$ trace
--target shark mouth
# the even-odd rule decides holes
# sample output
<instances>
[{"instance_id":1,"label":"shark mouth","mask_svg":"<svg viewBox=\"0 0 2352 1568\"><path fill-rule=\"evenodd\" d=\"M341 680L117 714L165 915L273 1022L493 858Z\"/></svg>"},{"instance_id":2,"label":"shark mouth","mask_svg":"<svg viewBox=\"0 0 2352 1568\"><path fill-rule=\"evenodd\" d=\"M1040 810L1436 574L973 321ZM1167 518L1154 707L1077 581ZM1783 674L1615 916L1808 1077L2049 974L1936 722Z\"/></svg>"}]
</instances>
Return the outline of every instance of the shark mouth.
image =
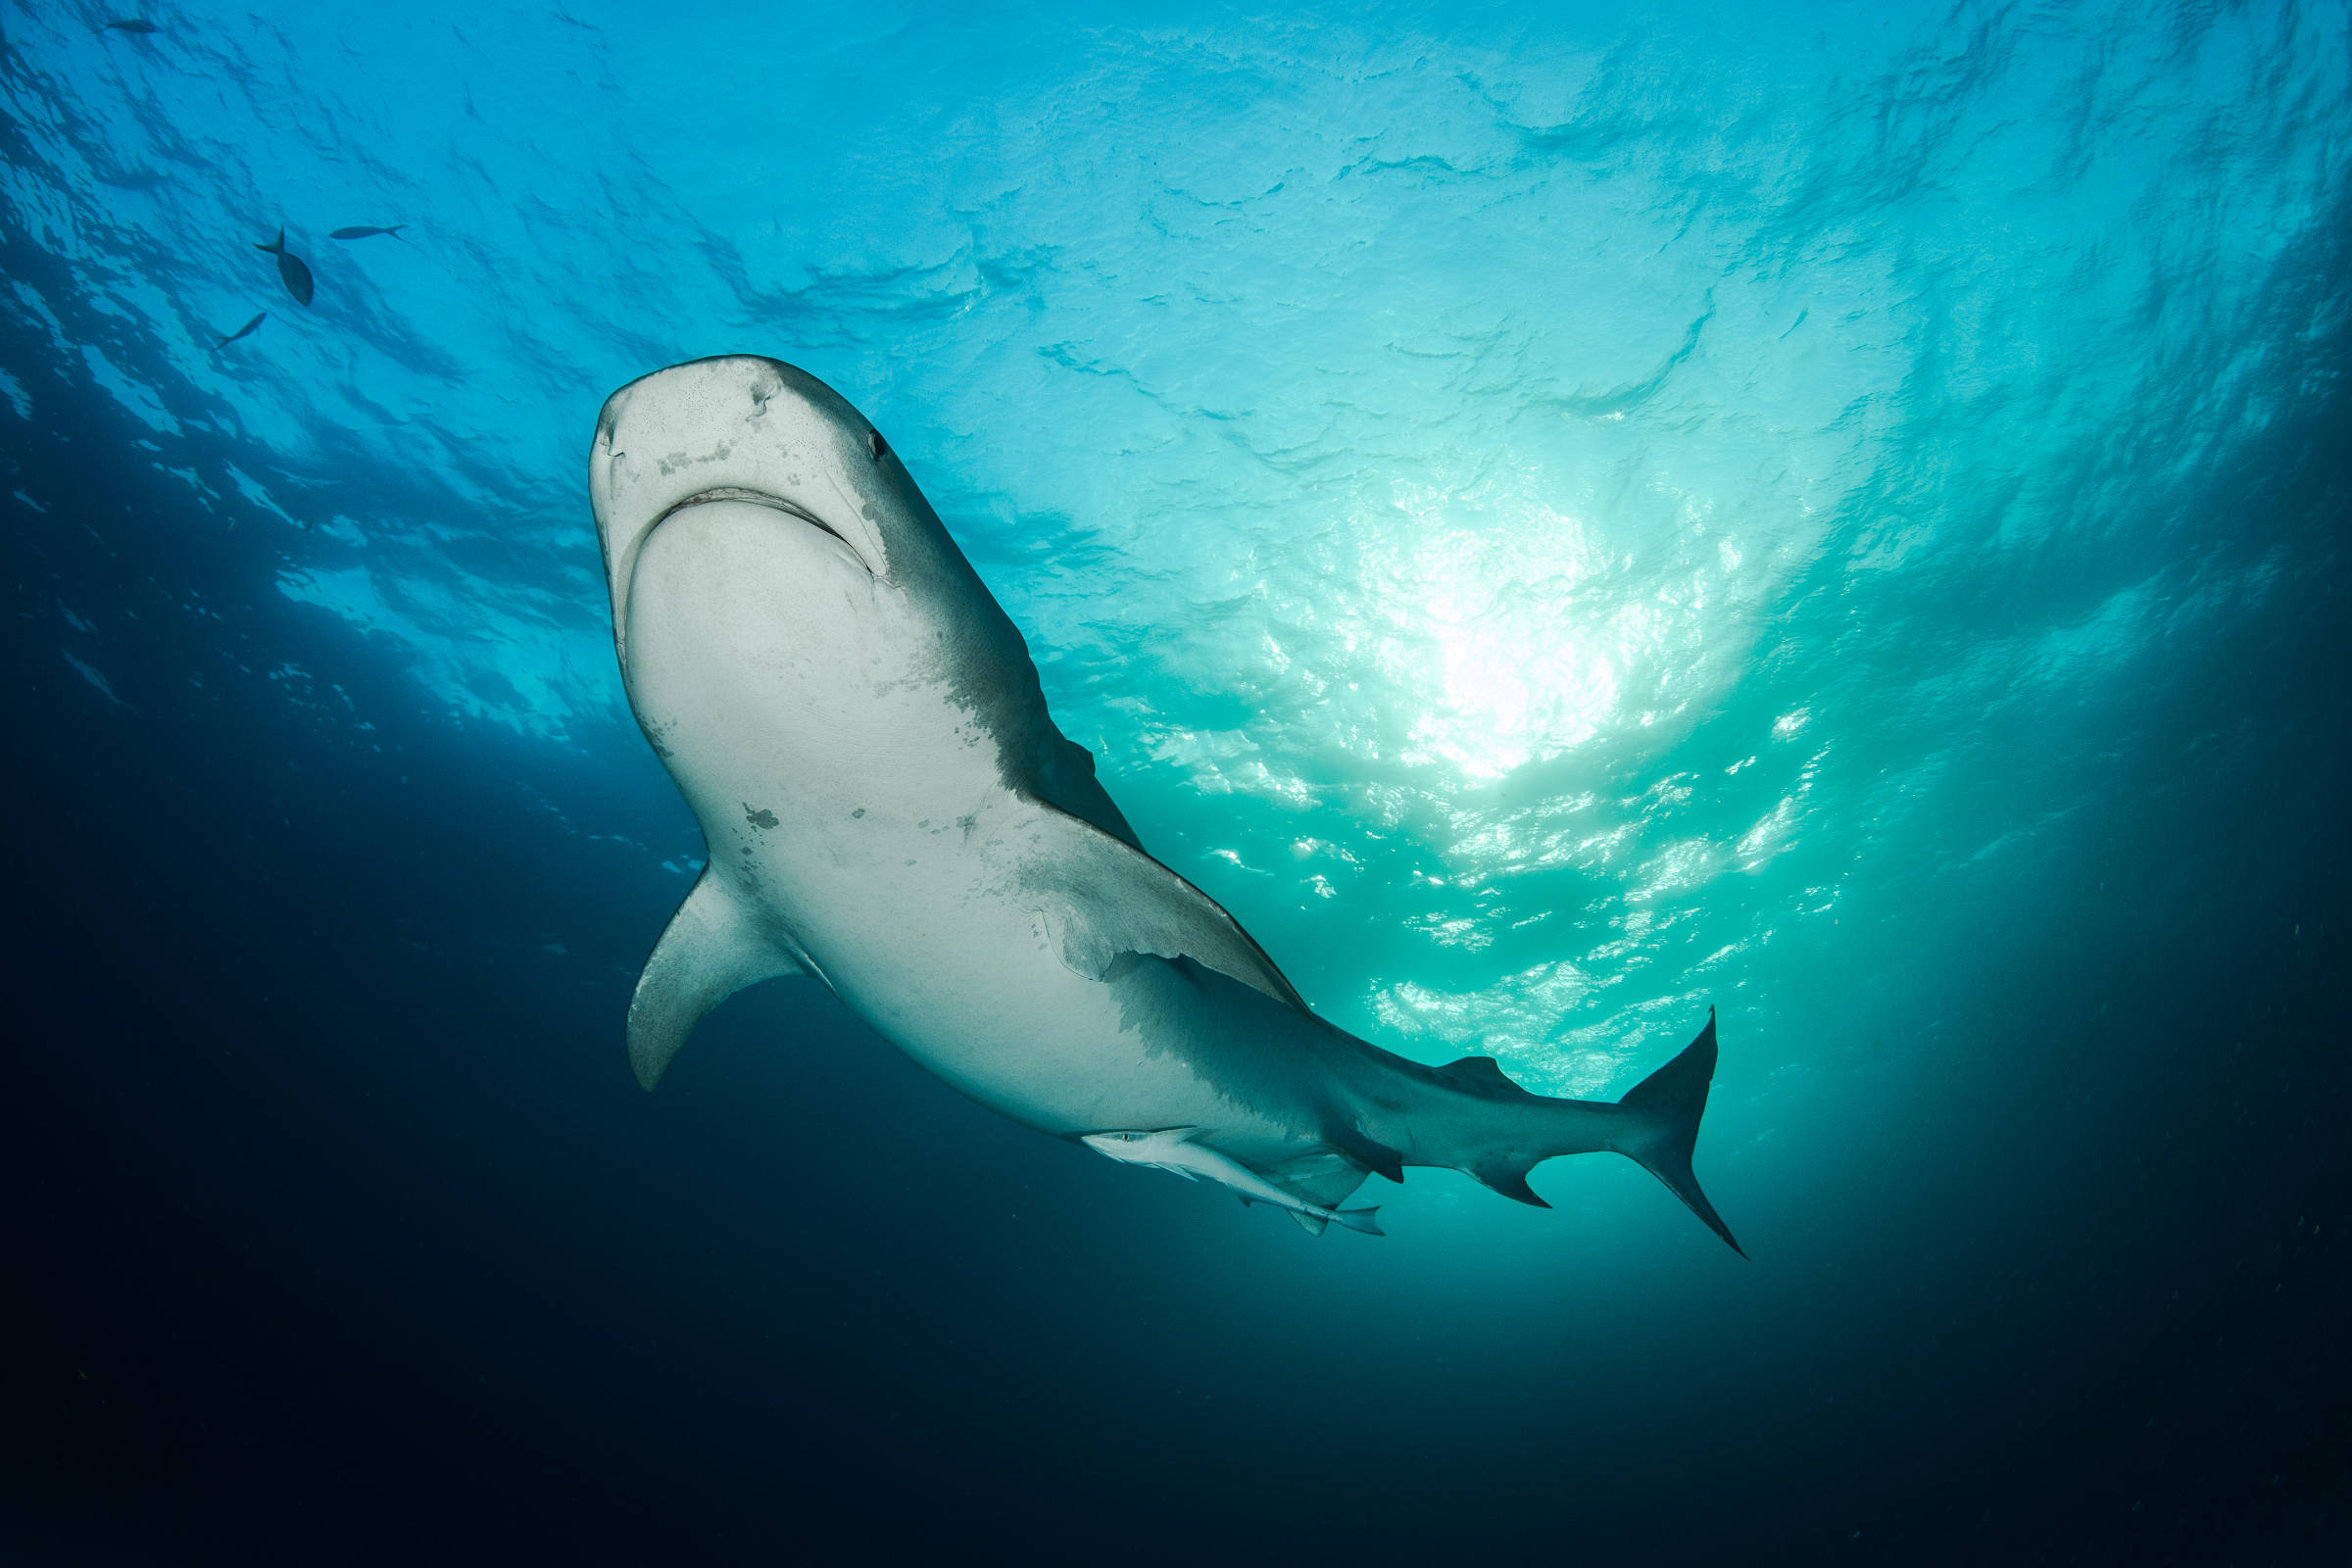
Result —
<instances>
[{"instance_id":1,"label":"shark mouth","mask_svg":"<svg viewBox=\"0 0 2352 1568\"><path fill-rule=\"evenodd\" d=\"M872 566L854 543L822 519L801 507L766 492L741 487L715 487L699 492L673 503L653 519L642 532L641 539L677 513L701 505L721 502L747 503L785 514L834 538L870 576L875 574Z\"/></svg>"},{"instance_id":2,"label":"shark mouth","mask_svg":"<svg viewBox=\"0 0 2352 1568\"><path fill-rule=\"evenodd\" d=\"M701 505L729 502L753 505L783 514L833 539L850 560L878 582L880 576L862 551L840 531L803 508L767 492L743 487L723 486L704 490L672 503L634 533L621 556L610 564L613 593L613 630L615 650L625 673L628 665L627 629L630 592L638 559L647 541L662 523L684 511Z\"/></svg>"}]
</instances>

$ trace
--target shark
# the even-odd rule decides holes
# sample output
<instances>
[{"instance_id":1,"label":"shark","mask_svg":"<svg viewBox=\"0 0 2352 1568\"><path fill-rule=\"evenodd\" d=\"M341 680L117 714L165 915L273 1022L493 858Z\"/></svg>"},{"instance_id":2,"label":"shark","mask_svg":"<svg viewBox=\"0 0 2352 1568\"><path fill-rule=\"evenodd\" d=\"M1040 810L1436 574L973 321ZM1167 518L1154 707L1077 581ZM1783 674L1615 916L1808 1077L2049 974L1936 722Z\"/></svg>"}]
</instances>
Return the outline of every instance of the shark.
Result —
<instances>
[{"instance_id":1,"label":"shark","mask_svg":"<svg viewBox=\"0 0 2352 1568\"><path fill-rule=\"evenodd\" d=\"M654 1089L706 1012L748 985L797 975L824 986L877 1034L982 1107L1121 1161L1208 1177L1320 1234L1332 1220L1379 1235L1366 1212L1339 1208L1371 1174L1401 1182L1406 1166L1453 1168L1516 1201L1547 1208L1528 1173L1552 1156L1613 1151L1646 1168L1735 1251L1739 1244L1696 1181L1691 1160L1718 1055L1713 1009L1691 1043L1612 1102L1544 1097L1516 1084L1489 1054L1433 1066L1393 1054L1317 1016L1251 935L1208 895L1150 854L1098 776L1094 759L1052 719L1029 649L880 430L828 384L779 359L736 354L675 365L626 384L605 401L591 442L588 479L619 668L631 711L706 836L707 861L645 962L626 1012L626 1052L640 1085Z\"/></svg>"}]
</instances>

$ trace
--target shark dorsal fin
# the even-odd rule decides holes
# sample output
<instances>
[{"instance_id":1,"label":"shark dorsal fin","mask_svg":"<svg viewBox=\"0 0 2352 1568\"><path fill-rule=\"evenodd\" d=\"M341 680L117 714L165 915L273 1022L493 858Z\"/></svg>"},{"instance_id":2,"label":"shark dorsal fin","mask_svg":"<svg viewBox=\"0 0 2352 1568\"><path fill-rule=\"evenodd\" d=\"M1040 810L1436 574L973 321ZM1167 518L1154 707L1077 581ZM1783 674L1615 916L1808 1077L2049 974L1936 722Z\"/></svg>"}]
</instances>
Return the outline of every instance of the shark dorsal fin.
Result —
<instances>
[{"instance_id":1,"label":"shark dorsal fin","mask_svg":"<svg viewBox=\"0 0 2352 1568\"><path fill-rule=\"evenodd\" d=\"M1486 1055L1465 1056L1437 1069L1466 1083L1493 1088L1519 1089L1503 1071L1495 1058Z\"/></svg>"},{"instance_id":2,"label":"shark dorsal fin","mask_svg":"<svg viewBox=\"0 0 2352 1568\"><path fill-rule=\"evenodd\" d=\"M732 993L766 978L813 973L799 956L759 931L725 881L708 866L674 914L648 959L632 999L627 1021L627 1043L632 1067L642 1088L653 1089L701 1017Z\"/></svg>"}]
</instances>

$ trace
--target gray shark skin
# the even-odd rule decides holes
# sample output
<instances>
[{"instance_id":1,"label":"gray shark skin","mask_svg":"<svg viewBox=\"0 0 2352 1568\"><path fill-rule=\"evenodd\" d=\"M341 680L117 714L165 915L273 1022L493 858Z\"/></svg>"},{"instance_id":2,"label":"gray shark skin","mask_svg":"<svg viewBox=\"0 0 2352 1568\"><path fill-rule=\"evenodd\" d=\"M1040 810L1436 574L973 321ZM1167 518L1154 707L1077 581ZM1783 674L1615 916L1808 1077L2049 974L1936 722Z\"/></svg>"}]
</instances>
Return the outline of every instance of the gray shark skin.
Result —
<instances>
[{"instance_id":1,"label":"gray shark skin","mask_svg":"<svg viewBox=\"0 0 2352 1568\"><path fill-rule=\"evenodd\" d=\"M921 1065L983 1105L1058 1138L1167 1128L1328 1214L1373 1171L1400 1181L1404 1165L1452 1166L1518 1200L1544 1206L1526 1173L1551 1156L1611 1150L1639 1160L1737 1250L1691 1172L1690 1155L1717 1056L1713 1014L1692 1044L1615 1103L1540 1098L1511 1083L1490 1056L1431 1068L1392 1054L1316 1017L1258 946L1215 902L1147 854L1078 748L1053 724L1027 648L879 432L831 387L778 360L736 355L682 364L623 386L603 407L590 453L590 484L624 685L635 716L705 830L710 860L647 961L628 1013L628 1052L640 1083L652 1089L704 1012L737 990L770 976L810 976Z\"/></svg>"}]
</instances>

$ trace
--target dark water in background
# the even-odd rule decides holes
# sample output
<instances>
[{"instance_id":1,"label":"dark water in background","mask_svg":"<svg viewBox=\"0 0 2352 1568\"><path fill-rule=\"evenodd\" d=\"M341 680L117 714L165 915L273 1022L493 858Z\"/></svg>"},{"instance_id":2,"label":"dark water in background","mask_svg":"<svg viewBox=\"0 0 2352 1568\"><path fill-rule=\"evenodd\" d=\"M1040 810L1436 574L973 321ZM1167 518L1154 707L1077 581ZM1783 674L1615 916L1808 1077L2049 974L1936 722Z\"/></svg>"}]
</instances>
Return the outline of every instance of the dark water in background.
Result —
<instances>
[{"instance_id":1,"label":"dark water in background","mask_svg":"<svg viewBox=\"0 0 2352 1568\"><path fill-rule=\"evenodd\" d=\"M1079 27L969 10L627 18L580 6L499 16L173 10L151 38L89 34L98 13L7 11L0 448L7 467L9 992L0 1552L35 1562L736 1560L1020 1552L1044 1560L2338 1562L2352 1512L2344 970L2347 32L2342 7L1814 9L1753 24L1726 12L1356 11L1329 24L1170 8ZM1430 1171L1381 1197L1390 1240L1321 1239L980 1113L794 984L753 991L712 1016L656 1097L633 1087L618 1043L629 985L700 845L618 703L578 467L603 394L662 362L734 348L793 358L874 414L1034 644L1056 710L1155 850L1233 907L1329 1017L1427 1060L1481 1047L1554 1091L1617 1095L1719 1005L1725 1053L1697 1168L1755 1261L1733 1258L1630 1163L1546 1166L1544 1214ZM248 246L283 221L319 275L307 312ZM408 238L333 243L332 225L409 220Z\"/></svg>"}]
</instances>

